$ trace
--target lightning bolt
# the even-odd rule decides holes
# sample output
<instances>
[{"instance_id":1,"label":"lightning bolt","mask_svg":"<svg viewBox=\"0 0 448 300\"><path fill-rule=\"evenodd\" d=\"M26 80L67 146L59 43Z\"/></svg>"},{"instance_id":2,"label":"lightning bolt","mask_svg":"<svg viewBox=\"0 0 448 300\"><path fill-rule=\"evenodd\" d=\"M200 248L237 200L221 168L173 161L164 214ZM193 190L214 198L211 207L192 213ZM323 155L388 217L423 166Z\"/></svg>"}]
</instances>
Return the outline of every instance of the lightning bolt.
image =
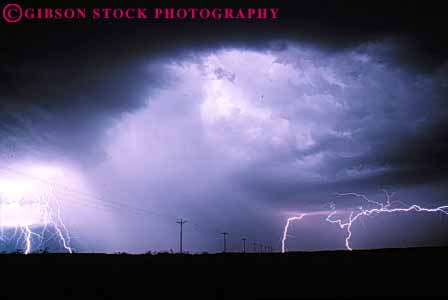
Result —
<instances>
[{"instance_id":1,"label":"lightning bolt","mask_svg":"<svg viewBox=\"0 0 448 300\"><path fill-rule=\"evenodd\" d=\"M25 254L29 254L31 250L31 240L32 232L29 226L25 226L25 237L26 243Z\"/></svg>"},{"instance_id":2,"label":"lightning bolt","mask_svg":"<svg viewBox=\"0 0 448 300\"><path fill-rule=\"evenodd\" d=\"M307 215L305 214L304 213L297 216L292 217L288 218L286 223L284 227L282 239L282 243L281 248L282 253L284 253L286 250L286 242L288 235L288 230L291 223L291 222L300 220Z\"/></svg>"},{"instance_id":3,"label":"lightning bolt","mask_svg":"<svg viewBox=\"0 0 448 300\"><path fill-rule=\"evenodd\" d=\"M375 207L366 209L361 206L356 210L352 210L349 215L348 220L344 221L343 218L334 218L339 212L335 209L335 205L331 204L332 211L327 216L325 220L332 224L337 224L342 230L346 230L345 243L346 250L353 250L350 244L350 242L352 235L352 226L364 216L371 216L377 214L384 214L413 212L430 213L441 213L448 216L448 205L431 208L423 207L417 204L407 205L400 201L391 201L394 194L383 190L386 197L386 202L384 203L375 201L362 194L356 193L336 193L338 197L350 196L360 198L369 205ZM288 218L283 230L282 247L282 253L286 252L285 244L287 240L289 227L291 222L300 220L308 214L303 213L295 217ZM396 207L396 203L401 206Z\"/></svg>"},{"instance_id":4,"label":"lightning bolt","mask_svg":"<svg viewBox=\"0 0 448 300\"><path fill-rule=\"evenodd\" d=\"M50 219L52 224L56 231L61 242L65 250L69 252L69 253L73 253L73 249L70 246L71 237L69 232L63 220L61 213L61 208L59 198L56 196L53 188L52 187L50 191L51 191L53 202L56 208L53 210L49 210L47 211L51 212L55 211L56 215L57 216L52 215Z\"/></svg>"},{"instance_id":5,"label":"lightning bolt","mask_svg":"<svg viewBox=\"0 0 448 300\"><path fill-rule=\"evenodd\" d=\"M63 221L59 201L53 197L49 198L42 196L42 199L36 200L34 206L39 208L45 221L45 224L17 224L13 229L9 227L6 231L2 226L0 242L9 243L16 239L16 249L23 248L23 254L30 254L33 250L42 246L46 243L53 239L58 239L65 250L70 253L73 253L73 249L70 245L71 239L69 232ZM50 226L55 232L46 239L45 237L50 231ZM13 231L10 237L7 237L7 232ZM23 247L19 245L23 243Z\"/></svg>"},{"instance_id":6,"label":"lightning bolt","mask_svg":"<svg viewBox=\"0 0 448 300\"><path fill-rule=\"evenodd\" d=\"M37 248L41 247L53 240L57 240L63 249L71 254L74 251L70 245L71 237L67 228L63 221L59 195L52 184L43 181L38 178L20 176L11 181L11 179L0 181L0 243L11 245L15 244L15 249L22 249L24 254L29 254ZM29 190L25 189L29 186Z\"/></svg>"}]
</instances>

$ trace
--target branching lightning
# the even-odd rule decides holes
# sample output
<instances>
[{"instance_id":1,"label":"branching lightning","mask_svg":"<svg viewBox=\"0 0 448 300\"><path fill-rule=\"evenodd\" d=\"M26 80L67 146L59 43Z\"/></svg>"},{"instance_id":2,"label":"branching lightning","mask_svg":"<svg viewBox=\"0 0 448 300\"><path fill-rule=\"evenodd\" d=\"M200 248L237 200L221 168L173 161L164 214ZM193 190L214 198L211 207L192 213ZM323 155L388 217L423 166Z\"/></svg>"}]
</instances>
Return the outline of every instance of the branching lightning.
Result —
<instances>
[{"instance_id":1,"label":"branching lightning","mask_svg":"<svg viewBox=\"0 0 448 300\"><path fill-rule=\"evenodd\" d=\"M325 220L332 224L337 224L341 229L346 231L345 246L347 250L353 250L350 244L352 233L352 226L364 216L371 216L376 214L391 213L419 212L426 213L441 213L448 216L448 205L431 208L427 208L416 204L408 205L400 201L392 201L393 194L386 192L388 191L383 190L386 197L386 202L384 203L378 202L370 199L365 195L357 193L337 193L337 197L343 197L350 196L359 198L366 202L369 208L358 207L356 210L349 211L349 216L348 220L344 221L344 218L336 218L336 215L343 213L336 210L335 206L332 202L331 207L332 211L326 216ZM282 247L282 253L286 252L286 243L288 235L288 231L291 222L300 220L309 214L302 212L299 216L288 218L283 230ZM346 215L348 212L344 211Z\"/></svg>"},{"instance_id":2,"label":"branching lightning","mask_svg":"<svg viewBox=\"0 0 448 300\"><path fill-rule=\"evenodd\" d=\"M21 250L26 254L46 246L51 240L57 240L66 252L72 253L73 249L70 245L71 238L68 230L63 221L61 210L61 200L57 195L52 185L44 181L55 177L64 176L58 169L33 165L27 170L32 176L23 176L20 174L7 173L0 177L0 244L4 244L8 247L14 246L16 250Z\"/></svg>"}]
</instances>

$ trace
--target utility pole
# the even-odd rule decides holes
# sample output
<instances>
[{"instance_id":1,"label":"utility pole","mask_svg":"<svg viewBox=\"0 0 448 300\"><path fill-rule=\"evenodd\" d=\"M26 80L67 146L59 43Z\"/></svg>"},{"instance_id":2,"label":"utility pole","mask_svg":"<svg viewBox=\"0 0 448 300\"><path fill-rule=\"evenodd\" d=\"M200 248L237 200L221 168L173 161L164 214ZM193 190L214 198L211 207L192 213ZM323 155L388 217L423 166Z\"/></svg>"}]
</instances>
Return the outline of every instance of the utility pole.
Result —
<instances>
[{"instance_id":1,"label":"utility pole","mask_svg":"<svg viewBox=\"0 0 448 300\"><path fill-rule=\"evenodd\" d=\"M182 219L182 217L180 220L176 222L176 223L180 225L180 254L184 253L183 252L183 225L188 222L187 221Z\"/></svg>"},{"instance_id":2,"label":"utility pole","mask_svg":"<svg viewBox=\"0 0 448 300\"><path fill-rule=\"evenodd\" d=\"M226 253L227 248L226 237L229 233L228 232L225 232L221 233L223 236L223 243L224 241L223 246L223 253Z\"/></svg>"},{"instance_id":3,"label":"utility pole","mask_svg":"<svg viewBox=\"0 0 448 300\"><path fill-rule=\"evenodd\" d=\"M247 239L246 238L242 238L243 244L243 251L244 255L246 252L246 241Z\"/></svg>"}]
</instances>

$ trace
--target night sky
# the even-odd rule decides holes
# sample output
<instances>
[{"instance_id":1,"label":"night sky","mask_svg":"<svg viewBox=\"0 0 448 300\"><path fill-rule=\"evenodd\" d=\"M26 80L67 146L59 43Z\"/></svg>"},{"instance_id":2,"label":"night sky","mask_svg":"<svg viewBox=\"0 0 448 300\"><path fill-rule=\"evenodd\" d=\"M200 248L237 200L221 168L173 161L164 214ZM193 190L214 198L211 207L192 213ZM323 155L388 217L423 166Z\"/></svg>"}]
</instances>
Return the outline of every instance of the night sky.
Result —
<instances>
[{"instance_id":1,"label":"night sky","mask_svg":"<svg viewBox=\"0 0 448 300\"><path fill-rule=\"evenodd\" d=\"M242 237L279 249L283 227L287 218L305 212L313 215L291 226L288 248L294 250L344 249L344 231L325 221L325 214L334 207L348 214L366 204L357 197L340 197L336 193L360 193L378 201L385 201L385 189L407 205L417 204L430 208L448 204L448 138L446 128L448 124L448 40L445 30L446 11L434 1L396 1L387 4L374 1L248 1L243 6L280 7L280 19L275 21L130 21L78 22L32 21L19 24L0 24L0 177L7 178L12 172L24 174L30 165L57 166L67 170L48 180L60 201L65 224L71 232L74 247L80 251L132 252L163 251L178 248L178 218L185 218L185 249L189 251L220 251L223 230L229 232L229 249L240 250ZM448 215L408 213L368 217L353 227L352 245L356 248L368 248L448 245ZM173 6L161 1L108 1L107 6ZM201 6L242 6L219 1L201 1ZM76 6L106 6L105 1L77 1ZM40 1L39 6L63 6L61 1ZM193 3L183 1L183 6L199 6Z\"/></svg>"}]
</instances>

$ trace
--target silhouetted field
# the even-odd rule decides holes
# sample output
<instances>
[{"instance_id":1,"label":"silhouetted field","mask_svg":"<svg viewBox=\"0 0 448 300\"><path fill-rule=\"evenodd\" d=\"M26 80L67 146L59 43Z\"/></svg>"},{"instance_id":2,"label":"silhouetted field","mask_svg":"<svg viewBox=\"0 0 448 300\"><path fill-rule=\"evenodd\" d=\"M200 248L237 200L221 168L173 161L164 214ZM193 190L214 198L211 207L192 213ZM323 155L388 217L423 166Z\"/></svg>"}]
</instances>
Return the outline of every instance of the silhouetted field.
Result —
<instances>
[{"instance_id":1,"label":"silhouetted field","mask_svg":"<svg viewBox=\"0 0 448 300\"><path fill-rule=\"evenodd\" d=\"M42 298L75 299L266 299L353 298L360 299L371 298L378 299L402 297L426 299L431 298L443 298L447 290L447 282L448 248L411 248L362 251L297 252L284 254L275 253L271 254L238 253L190 255L163 254L151 255L61 254L36 254L30 255L6 254L0 255L0 265L2 277L1 299L23 299L29 296Z\"/></svg>"}]
</instances>

